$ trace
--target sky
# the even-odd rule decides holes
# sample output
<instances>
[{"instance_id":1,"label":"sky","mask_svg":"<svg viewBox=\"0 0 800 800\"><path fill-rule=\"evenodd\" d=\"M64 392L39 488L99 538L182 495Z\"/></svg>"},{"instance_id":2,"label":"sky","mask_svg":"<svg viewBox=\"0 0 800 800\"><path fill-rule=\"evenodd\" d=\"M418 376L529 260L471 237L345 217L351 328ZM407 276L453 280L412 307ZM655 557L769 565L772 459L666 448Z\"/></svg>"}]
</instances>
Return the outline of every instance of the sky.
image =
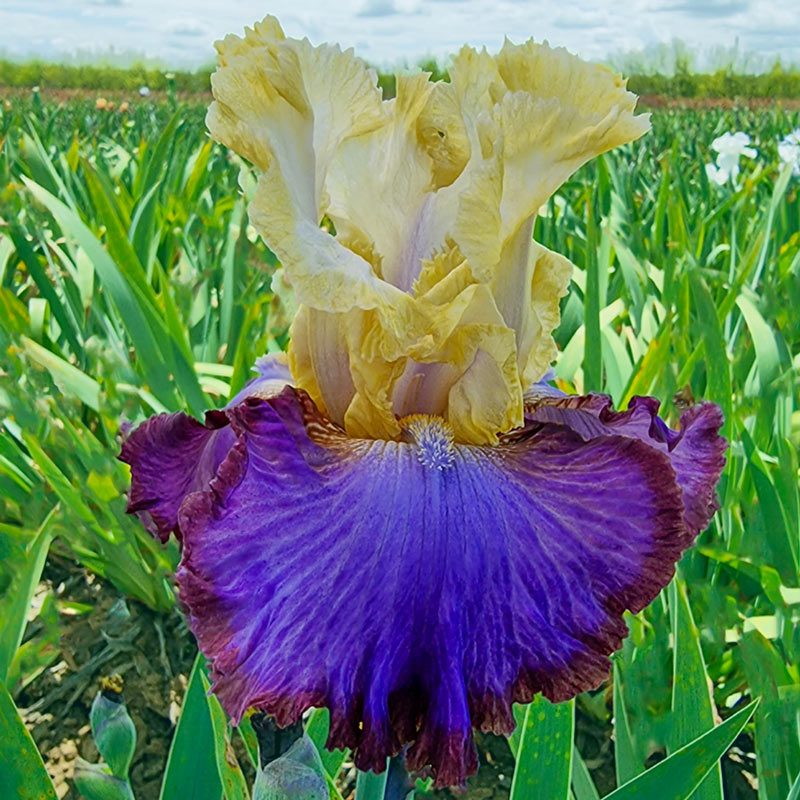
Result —
<instances>
[{"instance_id":1,"label":"sky","mask_svg":"<svg viewBox=\"0 0 800 800\"><path fill-rule=\"evenodd\" d=\"M288 36L307 37L314 43L338 42L379 67L412 64L429 55L441 60L467 42L497 50L506 35L516 43L532 37L565 47L587 59L606 60L612 55L647 48L652 51L660 43L678 38L701 53L737 46L740 53L752 54L766 65L778 55L785 63L800 64L800 3L794 0L583 0L574 4L560 0L339 0L226 0L214 3L204 0L0 0L0 55L16 57L34 55L58 61L64 54L117 52L144 56L174 67L195 67L214 61L213 41L271 13L279 18Z\"/></svg>"}]
</instances>

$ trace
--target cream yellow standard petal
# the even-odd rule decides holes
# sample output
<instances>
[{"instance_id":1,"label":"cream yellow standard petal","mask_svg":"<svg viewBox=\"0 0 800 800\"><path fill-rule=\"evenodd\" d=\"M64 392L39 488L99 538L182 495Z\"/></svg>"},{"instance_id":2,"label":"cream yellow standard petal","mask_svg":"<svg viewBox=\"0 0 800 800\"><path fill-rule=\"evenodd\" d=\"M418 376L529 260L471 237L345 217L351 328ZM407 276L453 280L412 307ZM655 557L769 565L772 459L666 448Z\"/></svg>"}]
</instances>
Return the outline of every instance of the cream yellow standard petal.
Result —
<instances>
[{"instance_id":1,"label":"cream yellow standard petal","mask_svg":"<svg viewBox=\"0 0 800 800\"><path fill-rule=\"evenodd\" d=\"M215 98L206 121L213 136L245 156L263 171L250 210L251 221L282 261L300 302L325 311L340 312L355 308L374 308L383 304L404 305L402 294L376 277L369 263L343 246L318 227L328 199L323 186L334 153L344 140L362 135L386 123L386 115L374 73L350 53L328 45L315 48L306 41L284 39L276 25L267 20L243 38L229 37L220 44L220 66L211 79Z\"/></svg>"},{"instance_id":2,"label":"cream yellow standard petal","mask_svg":"<svg viewBox=\"0 0 800 800\"><path fill-rule=\"evenodd\" d=\"M249 206L251 221L281 261L300 305L291 330L290 366L297 385L352 436L393 439L402 435L398 419L419 413L445 416L459 441L491 445L499 434L522 424L523 389L543 375L557 353L551 333L559 322L559 302L566 290L572 267L569 260L532 240L536 212L567 177L593 156L642 135L649 127L647 116L634 116L635 98L617 75L547 45L506 43L498 56L464 47L453 61L450 83L429 84L426 74L398 76L396 99L383 102L373 73L349 52L287 38L270 16L240 36L218 42L219 67L212 80L215 99L207 115L211 134L250 160L261 173Z\"/></svg>"},{"instance_id":3,"label":"cream yellow standard petal","mask_svg":"<svg viewBox=\"0 0 800 800\"><path fill-rule=\"evenodd\" d=\"M407 292L419 271L415 231L433 185L432 160L417 132L418 121L433 88L425 72L412 75L397 75L397 97L387 103L387 121L381 127L342 143L331 165L326 184L329 200L326 212L345 239L358 239L370 242L380 277Z\"/></svg>"}]
</instances>

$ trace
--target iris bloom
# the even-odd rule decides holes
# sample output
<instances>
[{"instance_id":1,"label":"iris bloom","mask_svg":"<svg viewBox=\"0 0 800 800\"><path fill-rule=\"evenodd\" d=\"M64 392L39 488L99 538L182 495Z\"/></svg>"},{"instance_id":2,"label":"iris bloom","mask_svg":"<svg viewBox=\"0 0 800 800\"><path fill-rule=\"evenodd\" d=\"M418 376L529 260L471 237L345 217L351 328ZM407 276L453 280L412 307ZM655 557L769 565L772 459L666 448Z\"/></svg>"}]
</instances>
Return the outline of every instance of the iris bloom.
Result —
<instances>
[{"instance_id":1,"label":"iris bloom","mask_svg":"<svg viewBox=\"0 0 800 800\"><path fill-rule=\"evenodd\" d=\"M249 706L264 709L287 726L312 705L331 709L330 747L351 747L358 768L380 770L405 744L410 769L431 765L437 785L460 784L477 766L471 728L508 734L513 728L512 701L527 702L540 692L558 702L601 684L627 630L622 612L642 610L672 578L675 562L707 524L715 508L714 487L724 463L720 410L708 403L687 411L674 431L657 418L658 401L640 397L619 413L603 395L565 396L540 381L557 352L552 338L572 264L531 239L535 213L570 174L595 155L641 136L650 126L617 75L547 45L506 43L496 57L464 47L454 59L450 83L430 83L425 73L398 76L396 99L383 102L374 73L348 51L286 38L271 17L221 42L207 125L215 138L248 159L260 173L249 219L279 257L299 301L287 360L262 358L258 377L224 409L209 412L203 424L184 414L153 416L128 438L121 457L132 466L130 506L162 540L175 532L183 544L177 584L200 647L212 664L213 690L236 722Z\"/></svg>"},{"instance_id":2,"label":"iris bloom","mask_svg":"<svg viewBox=\"0 0 800 800\"><path fill-rule=\"evenodd\" d=\"M800 176L800 128L798 128L785 136L778 144L778 152L780 161L782 166L792 164L792 174L795 176Z\"/></svg>"},{"instance_id":3,"label":"iris bloom","mask_svg":"<svg viewBox=\"0 0 800 800\"><path fill-rule=\"evenodd\" d=\"M733 134L727 132L712 141L711 148L718 153L715 164L705 164L706 173L709 179L721 186L731 180L735 183L740 171L739 161L741 156L752 158L757 157L757 151L750 146L750 137L743 132L739 131Z\"/></svg>"}]
</instances>

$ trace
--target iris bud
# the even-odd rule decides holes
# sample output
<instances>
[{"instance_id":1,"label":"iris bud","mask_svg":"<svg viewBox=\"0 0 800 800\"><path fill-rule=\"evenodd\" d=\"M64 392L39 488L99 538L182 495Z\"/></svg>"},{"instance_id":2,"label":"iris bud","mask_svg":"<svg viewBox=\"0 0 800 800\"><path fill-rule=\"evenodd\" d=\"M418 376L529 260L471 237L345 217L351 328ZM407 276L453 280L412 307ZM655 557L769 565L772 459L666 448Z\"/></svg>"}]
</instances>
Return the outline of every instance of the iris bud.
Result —
<instances>
[{"instance_id":1,"label":"iris bud","mask_svg":"<svg viewBox=\"0 0 800 800\"><path fill-rule=\"evenodd\" d=\"M328 800L329 796L323 765L316 747L305 733L301 738L296 741L283 756L267 764L264 768L259 770L253 789L253 800Z\"/></svg>"},{"instance_id":2,"label":"iris bud","mask_svg":"<svg viewBox=\"0 0 800 800\"><path fill-rule=\"evenodd\" d=\"M102 690L97 694L90 711L90 722L94 740L98 750L103 759L109 766L113 775L122 779L127 779L128 771L136 745L136 730L122 699L122 680L118 675L102 681Z\"/></svg>"},{"instance_id":3,"label":"iris bud","mask_svg":"<svg viewBox=\"0 0 800 800\"><path fill-rule=\"evenodd\" d=\"M112 775L105 765L93 764L79 758L75 760L74 773L74 780L76 788L87 800L135 800L128 782Z\"/></svg>"}]
</instances>

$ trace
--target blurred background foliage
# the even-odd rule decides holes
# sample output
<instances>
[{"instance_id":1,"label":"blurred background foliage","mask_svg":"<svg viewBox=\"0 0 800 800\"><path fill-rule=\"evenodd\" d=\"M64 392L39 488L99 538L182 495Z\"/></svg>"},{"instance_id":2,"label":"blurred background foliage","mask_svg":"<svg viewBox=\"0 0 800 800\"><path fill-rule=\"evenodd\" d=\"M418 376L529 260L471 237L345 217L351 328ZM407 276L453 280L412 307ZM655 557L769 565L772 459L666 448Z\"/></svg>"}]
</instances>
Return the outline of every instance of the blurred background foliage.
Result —
<instances>
[{"instance_id":1,"label":"blurred background foliage","mask_svg":"<svg viewBox=\"0 0 800 800\"><path fill-rule=\"evenodd\" d=\"M166 91L168 87L168 75L173 75L178 91L194 93L211 91L209 80L213 67L202 68L195 71L179 70L172 71L136 63L128 67L91 64L78 65L53 63L34 59L20 62L2 59L0 63L0 86L9 88L38 86L43 88L98 90L122 90L136 93L143 85L154 91Z\"/></svg>"},{"instance_id":2,"label":"blurred background foliage","mask_svg":"<svg viewBox=\"0 0 800 800\"><path fill-rule=\"evenodd\" d=\"M751 99L755 98L800 99L800 68L777 61L753 71L747 62L738 59L704 65L706 69L696 69L690 56L679 48L668 57L638 57L634 55L611 57L612 65L628 77L629 89L640 95L660 95L671 98ZM74 64L35 60L18 61L0 58L0 88L79 89L89 91L118 91L136 93L143 85L154 91L174 90L188 94L210 92L210 77L214 67L210 65L193 70L180 69L168 70L143 63L134 63L127 67L109 64ZM417 65L432 74L434 80L447 79L447 65L428 58ZM378 68L379 83L388 97L394 95L394 73Z\"/></svg>"},{"instance_id":3,"label":"blurred background foliage","mask_svg":"<svg viewBox=\"0 0 800 800\"><path fill-rule=\"evenodd\" d=\"M556 336L561 352L555 371L564 390L608 392L622 406L636 393L661 398L663 415L674 425L683 409L702 398L718 402L725 410L729 460L719 488L721 510L680 565L678 577L647 610L629 620L632 634L615 660L612 683L575 701L576 714L550 720L577 745L565 780L576 800L590 800L638 776L759 697L760 706L729 754L692 795L703 800L725 796L785 800L800 769L800 490L797 483L800 429L800 180L778 166L777 141L800 124L799 114L775 109L673 110L655 112L651 135L587 164L565 184L536 221L535 238L572 259L577 267ZM163 549L124 511L128 469L117 460L121 432L153 413L183 409L195 414L223 405L247 381L257 356L285 348L292 307L290 291L273 275L278 264L247 222L245 199L255 180L247 164L206 137L203 102L142 100L123 111L97 108L94 99L58 103L28 92L0 103L0 620L0 680L21 704L29 687L59 658L59 637L69 616L86 611L38 583L49 559L75 560L129 599L166 618L175 602L169 577L179 557L174 543ZM704 169L714 137L735 129L749 133L759 157L745 163L737 185L710 185ZM517 759L535 759L535 745L523 736L528 718L523 710L521 733L510 744ZM504 793L525 798L525 786L516 780ZM323 754L335 767L332 782L343 760Z\"/></svg>"}]
</instances>

